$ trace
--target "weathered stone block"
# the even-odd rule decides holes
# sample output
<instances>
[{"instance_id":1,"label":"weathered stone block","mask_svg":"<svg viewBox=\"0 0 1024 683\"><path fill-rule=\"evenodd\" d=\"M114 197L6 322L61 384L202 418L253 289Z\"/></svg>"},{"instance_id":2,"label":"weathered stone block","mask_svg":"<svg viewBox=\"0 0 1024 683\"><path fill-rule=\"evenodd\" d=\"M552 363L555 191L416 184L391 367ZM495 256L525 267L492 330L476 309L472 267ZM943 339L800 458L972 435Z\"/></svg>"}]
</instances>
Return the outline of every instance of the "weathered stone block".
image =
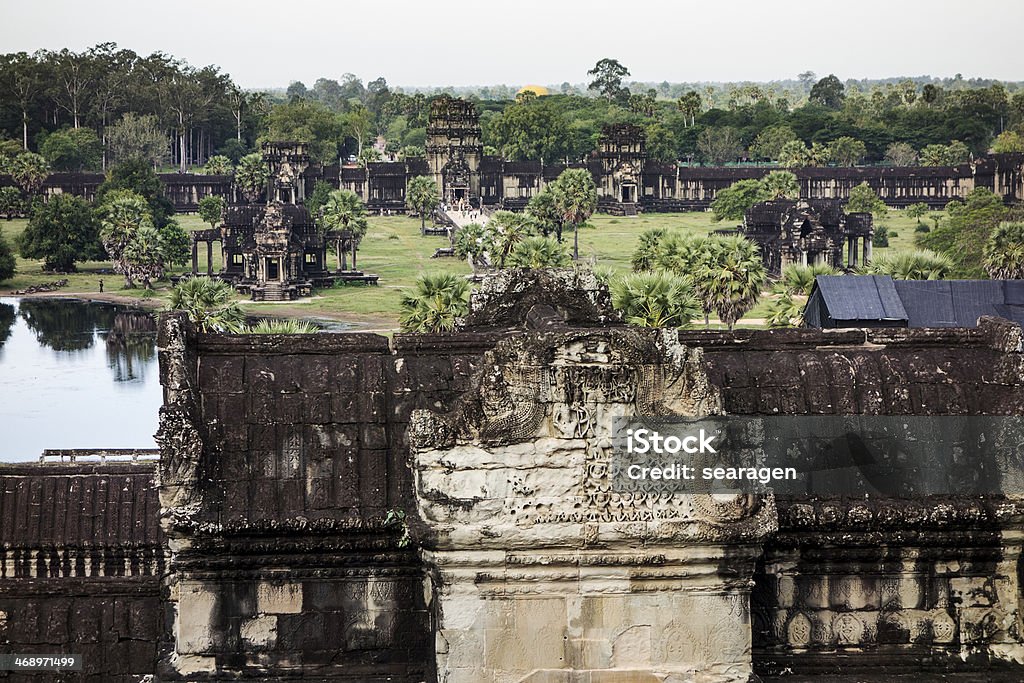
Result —
<instances>
[{"instance_id":1,"label":"weathered stone block","mask_svg":"<svg viewBox=\"0 0 1024 683\"><path fill-rule=\"evenodd\" d=\"M302 612L302 584L283 581L279 583L273 583L266 581L262 581L257 585L256 594L256 600L257 612L264 614L296 614Z\"/></svg>"}]
</instances>

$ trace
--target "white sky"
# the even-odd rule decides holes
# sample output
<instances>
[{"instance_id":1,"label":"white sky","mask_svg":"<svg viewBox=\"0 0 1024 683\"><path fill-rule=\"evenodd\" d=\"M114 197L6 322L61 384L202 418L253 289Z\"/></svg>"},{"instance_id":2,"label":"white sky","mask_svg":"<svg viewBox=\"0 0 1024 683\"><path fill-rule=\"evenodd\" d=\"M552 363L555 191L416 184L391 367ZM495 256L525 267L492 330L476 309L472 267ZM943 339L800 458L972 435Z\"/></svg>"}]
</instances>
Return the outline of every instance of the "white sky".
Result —
<instances>
[{"instance_id":1,"label":"white sky","mask_svg":"<svg viewBox=\"0 0 1024 683\"><path fill-rule=\"evenodd\" d=\"M601 57L616 58L631 70L631 81L762 81L792 77L808 68L821 76L834 73L842 79L927 75L1024 80L1024 55L1020 48L1024 1L996 0L976 4L959 0L861 0L841 3L824 0L475 0L356 1L120 0L0 0L0 52L69 48L77 51L106 40L145 54L160 50L198 65L217 64L245 88L285 86L294 79L311 86L318 77L337 78L349 71L368 81L382 74L391 85L553 84L585 82L587 70Z\"/></svg>"}]
</instances>

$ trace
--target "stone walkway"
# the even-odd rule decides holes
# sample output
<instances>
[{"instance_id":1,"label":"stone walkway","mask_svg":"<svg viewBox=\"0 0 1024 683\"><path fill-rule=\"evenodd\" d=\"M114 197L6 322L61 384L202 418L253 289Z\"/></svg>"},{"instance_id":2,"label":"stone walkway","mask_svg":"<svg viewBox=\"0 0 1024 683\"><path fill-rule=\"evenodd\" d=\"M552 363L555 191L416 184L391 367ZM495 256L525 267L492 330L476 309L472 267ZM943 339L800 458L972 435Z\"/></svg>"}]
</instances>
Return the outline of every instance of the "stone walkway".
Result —
<instances>
[{"instance_id":1,"label":"stone walkway","mask_svg":"<svg viewBox=\"0 0 1024 683\"><path fill-rule=\"evenodd\" d=\"M467 211L463 212L455 209L450 209L444 213L460 228L472 223L478 223L485 226L488 218L479 211ZM476 218L470 218L475 212Z\"/></svg>"}]
</instances>

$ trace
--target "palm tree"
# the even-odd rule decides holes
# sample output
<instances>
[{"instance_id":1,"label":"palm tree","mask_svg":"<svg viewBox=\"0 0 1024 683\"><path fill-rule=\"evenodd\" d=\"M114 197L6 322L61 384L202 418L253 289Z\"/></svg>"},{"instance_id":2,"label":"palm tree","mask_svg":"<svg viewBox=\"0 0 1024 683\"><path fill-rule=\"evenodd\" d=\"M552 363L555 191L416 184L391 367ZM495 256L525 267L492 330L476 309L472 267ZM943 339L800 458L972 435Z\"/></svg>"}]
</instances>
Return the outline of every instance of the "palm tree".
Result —
<instances>
[{"instance_id":1,"label":"palm tree","mask_svg":"<svg viewBox=\"0 0 1024 683\"><path fill-rule=\"evenodd\" d=\"M39 192L50 172L50 165L42 155L27 151L19 154L9 163L9 173L17 185L30 197Z\"/></svg>"},{"instance_id":2,"label":"palm tree","mask_svg":"<svg viewBox=\"0 0 1024 683\"><path fill-rule=\"evenodd\" d=\"M186 311L190 320L203 332L242 332L244 327L244 314L237 302L233 301L234 288L226 282L205 277L193 277L180 281L171 292L170 309Z\"/></svg>"},{"instance_id":3,"label":"palm tree","mask_svg":"<svg viewBox=\"0 0 1024 683\"><path fill-rule=\"evenodd\" d=\"M809 296L818 275L834 275L838 272L831 266L824 264L816 264L808 266L794 265L787 266L783 269L781 277L774 288L777 293L794 295Z\"/></svg>"},{"instance_id":4,"label":"palm tree","mask_svg":"<svg viewBox=\"0 0 1024 683\"><path fill-rule=\"evenodd\" d=\"M865 271L871 274L888 275L895 279L907 280L942 279L952 272L954 265L952 260L948 256L927 250L915 250L883 255L873 260Z\"/></svg>"},{"instance_id":5,"label":"palm tree","mask_svg":"<svg viewBox=\"0 0 1024 683\"><path fill-rule=\"evenodd\" d=\"M710 316L714 309L713 299L707 290L707 281L701 275L711 263L716 260L718 251L721 247L720 240L681 233L671 233L659 244L654 263L655 267L671 272L679 276L690 278L692 289L703 312L706 327L710 325Z\"/></svg>"},{"instance_id":6,"label":"palm tree","mask_svg":"<svg viewBox=\"0 0 1024 683\"><path fill-rule=\"evenodd\" d=\"M585 169L567 169L552 183L553 205L565 224L572 225L574 236L573 260L578 260L579 256L578 243L578 229L594 212L597 207L597 191L592 177L589 171Z\"/></svg>"},{"instance_id":7,"label":"palm tree","mask_svg":"<svg viewBox=\"0 0 1024 683\"><path fill-rule=\"evenodd\" d=\"M490 256L488 252L488 233L480 223L471 223L461 227L456 231L453 244L455 254L458 258L467 260L474 273L482 266L490 265Z\"/></svg>"},{"instance_id":8,"label":"palm tree","mask_svg":"<svg viewBox=\"0 0 1024 683\"><path fill-rule=\"evenodd\" d=\"M549 186L530 199L525 212L534 231L546 237L554 232L558 241L562 241L563 220L555 205L553 192Z\"/></svg>"},{"instance_id":9,"label":"palm tree","mask_svg":"<svg viewBox=\"0 0 1024 683\"><path fill-rule=\"evenodd\" d=\"M797 297L788 291L779 295L769 304L767 322L770 327L796 327L803 324L803 311L807 300L803 297Z\"/></svg>"},{"instance_id":10,"label":"palm tree","mask_svg":"<svg viewBox=\"0 0 1024 683\"><path fill-rule=\"evenodd\" d=\"M788 171L771 171L762 179L761 183L764 189L765 193L769 195L770 199L777 199L786 198L795 199L799 198L800 190L799 181L795 174Z\"/></svg>"},{"instance_id":11,"label":"palm tree","mask_svg":"<svg viewBox=\"0 0 1024 683\"><path fill-rule=\"evenodd\" d=\"M1002 223L992 233L985 247L985 268L990 278L995 279L1024 279L1024 222Z\"/></svg>"},{"instance_id":12,"label":"palm tree","mask_svg":"<svg viewBox=\"0 0 1024 683\"><path fill-rule=\"evenodd\" d=\"M454 329L457 319L464 316L468 311L468 302L469 286L465 279L457 275L449 273L422 274L416 284L415 291L403 293L400 304L401 308L400 321L402 330L406 332L432 333L447 332Z\"/></svg>"},{"instance_id":13,"label":"palm tree","mask_svg":"<svg viewBox=\"0 0 1024 683\"><path fill-rule=\"evenodd\" d=\"M613 282L611 288L613 307L622 312L626 321L631 325L662 328L680 328L688 326L692 319L700 315L700 309L694 296L688 279L674 274L662 271L630 273Z\"/></svg>"},{"instance_id":14,"label":"palm tree","mask_svg":"<svg viewBox=\"0 0 1024 683\"><path fill-rule=\"evenodd\" d=\"M410 208L417 212L421 219L421 234L425 234L425 217L436 209L440 202L440 194L435 181L430 176L417 176L410 179L407 186L406 199Z\"/></svg>"},{"instance_id":15,"label":"palm tree","mask_svg":"<svg viewBox=\"0 0 1024 683\"><path fill-rule=\"evenodd\" d=\"M654 267L655 260L659 252L660 245L669 233L665 228L651 228L646 230L640 235L637 246L631 258L631 264L634 272L638 272L650 270Z\"/></svg>"},{"instance_id":16,"label":"palm tree","mask_svg":"<svg viewBox=\"0 0 1024 683\"><path fill-rule=\"evenodd\" d=\"M126 277L141 280L147 290L151 289L151 281L163 277L165 264L159 232L147 221L140 226L124 250L123 257L127 268Z\"/></svg>"},{"instance_id":17,"label":"palm tree","mask_svg":"<svg viewBox=\"0 0 1024 683\"><path fill-rule=\"evenodd\" d=\"M126 258L126 251L142 225L152 225L149 204L143 197L130 190L119 190L109 191L98 212L101 216L100 238L107 253L114 263L115 270L125 276L125 287L129 288L133 287L133 277Z\"/></svg>"},{"instance_id":18,"label":"palm tree","mask_svg":"<svg viewBox=\"0 0 1024 683\"><path fill-rule=\"evenodd\" d=\"M704 298L704 305L714 309L720 318L731 330L739 319L756 304L766 277L763 262L757 245L741 236L730 236L714 240L720 243L714 251L714 258L696 275L695 282L700 283L700 296Z\"/></svg>"},{"instance_id":19,"label":"palm tree","mask_svg":"<svg viewBox=\"0 0 1024 683\"><path fill-rule=\"evenodd\" d=\"M514 213L509 211L497 211L491 217L486 226L488 249L492 257L497 259L497 268L504 268L506 259L516 246L530 235L531 230L523 214Z\"/></svg>"},{"instance_id":20,"label":"palm tree","mask_svg":"<svg viewBox=\"0 0 1024 683\"><path fill-rule=\"evenodd\" d=\"M269 170L260 153L252 153L241 158L235 170L234 177L235 184L246 200L250 202L255 202L264 190L269 178Z\"/></svg>"},{"instance_id":21,"label":"palm tree","mask_svg":"<svg viewBox=\"0 0 1024 683\"><path fill-rule=\"evenodd\" d=\"M570 262L570 258L563 244L552 238L540 237L527 237L519 242L509 256L508 263L511 267L534 269L566 267Z\"/></svg>"},{"instance_id":22,"label":"palm tree","mask_svg":"<svg viewBox=\"0 0 1024 683\"><path fill-rule=\"evenodd\" d=\"M227 156L221 155L213 155L207 159L206 163L203 168L203 173L209 175L230 175L234 169L232 162Z\"/></svg>"},{"instance_id":23,"label":"palm tree","mask_svg":"<svg viewBox=\"0 0 1024 683\"><path fill-rule=\"evenodd\" d=\"M364 204L359 196L350 190L340 189L331 192L322 206L316 219L317 224L323 233L334 231L347 231L351 234L352 266L356 268L356 253L357 247L368 228L368 221Z\"/></svg>"},{"instance_id":24,"label":"palm tree","mask_svg":"<svg viewBox=\"0 0 1024 683\"><path fill-rule=\"evenodd\" d=\"M318 332L319 328L311 322L289 319L261 319L256 324L248 326L245 331L251 334L310 334Z\"/></svg>"}]
</instances>

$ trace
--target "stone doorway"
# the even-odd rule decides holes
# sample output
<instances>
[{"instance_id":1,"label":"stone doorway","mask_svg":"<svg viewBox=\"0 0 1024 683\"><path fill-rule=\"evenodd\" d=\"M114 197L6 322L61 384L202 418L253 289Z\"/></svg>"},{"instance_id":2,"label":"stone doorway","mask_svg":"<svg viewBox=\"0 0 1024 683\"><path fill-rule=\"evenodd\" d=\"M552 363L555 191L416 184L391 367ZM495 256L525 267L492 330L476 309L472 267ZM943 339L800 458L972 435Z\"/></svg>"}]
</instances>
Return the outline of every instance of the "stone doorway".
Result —
<instances>
[{"instance_id":1,"label":"stone doorway","mask_svg":"<svg viewBox=\"0 0 1024 683\"><path fill-rule=\"evenodd\" d=\"M623 184L621 187L621 201L624 203L635 203L637 195L637 188L635 184Z\"/></svg>"},{"instance_id":2,"label":"stone doorway","mask_svg":"<svg viewBox=\"0 0 1024 683\"><path fill-rule=\"evenodd\" d=\"M280 266L280 257L274 257L270 258L268 257L266 261L267 277L267 281L278 281L281 279Z\"/></svg>"}]
</instances>

